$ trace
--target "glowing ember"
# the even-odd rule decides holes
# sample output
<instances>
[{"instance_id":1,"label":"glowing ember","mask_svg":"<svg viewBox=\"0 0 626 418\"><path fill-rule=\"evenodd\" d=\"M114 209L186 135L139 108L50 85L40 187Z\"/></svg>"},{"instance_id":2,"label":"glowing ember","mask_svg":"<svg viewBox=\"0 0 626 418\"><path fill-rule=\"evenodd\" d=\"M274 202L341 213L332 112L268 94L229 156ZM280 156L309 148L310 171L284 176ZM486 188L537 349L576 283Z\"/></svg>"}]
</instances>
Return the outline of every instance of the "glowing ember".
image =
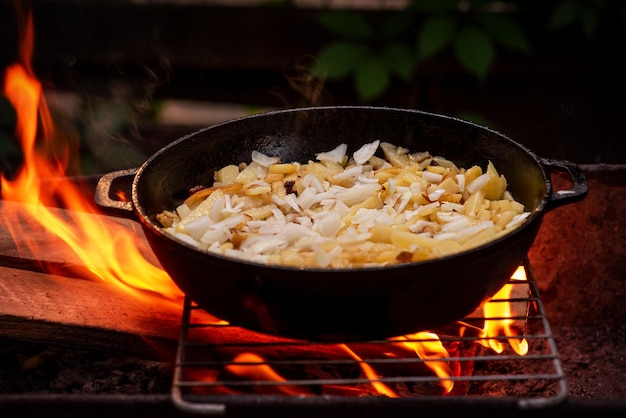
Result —
<instances>
[{"instance_id":1,"label":"glowing ember","mask_svg":"<svg viewBox=\"0 0 626 418\"><path fill-rule=\"evenodd\" d=\"M158 292L166 299L180 306L182 295L166 273L158 266L148 262L138 249L141 245L139 237L122 226L116 227L110 223L104 224L100 217L93 215L99 211L66 176L66 170L72 155L69 138L59 138L55 135L53 122L43 95L41 85L34 75L30 63L34 40L32 16L29 14L20 49L22 62L9 66L5 74L4 93L17 112L16 136L21 140L24 158L23 166L15 179L10 181L1 176L0 185L3 199L23 203L23 210L30 216L29 221L57 235L78 255L84 264L93 274L138 297L142 297L144 291ZM20 238L25 237L22 226L3 213L2 222L17 242L26 242L33 254L46 254L47 248L35 248L36 244ZM71 216L69 220L56 215L47 207L59 201ZM52 185L42 186L41 179L56 179ZM41 123L43 136L38 136L38 128Z\"/></svg>"}]
</instances>

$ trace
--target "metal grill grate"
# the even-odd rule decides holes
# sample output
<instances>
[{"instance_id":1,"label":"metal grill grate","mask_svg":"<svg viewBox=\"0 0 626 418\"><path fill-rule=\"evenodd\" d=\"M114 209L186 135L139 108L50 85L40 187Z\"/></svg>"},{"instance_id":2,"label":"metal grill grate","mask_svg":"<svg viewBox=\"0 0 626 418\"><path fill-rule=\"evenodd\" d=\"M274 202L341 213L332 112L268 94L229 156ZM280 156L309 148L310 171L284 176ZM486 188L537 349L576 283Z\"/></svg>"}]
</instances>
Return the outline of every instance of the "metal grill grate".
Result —
<instances>
[{"instance_id":1,"label":"metal grill grate","mask_svg":"<svg viewBox=\"0 0 626 418\"><path fill-rule=\"evenodd\" d=\"M520 279L515 274L509 282L513 290L507 299L494 297L487 305L462 320L436 330L436 335L421 333L403 337L402 341L383 340L343 344L286 339L257 333L219 322L186 298L171 395L174 404L183 411L206 414L222 414L228 406L251 402L255 405L304 405L322 402L326 405L353 403L361 404L387 402L391 408L401 397L403 404L431 404L440 402L460 404L505 405L520 409L541 408L555 405L567 398L567 387L557 350L528 260L520 267L526 274ZM518 338L500 336L488 338L480 335L486 324L504 319L517 331ZM485 314L487 307L509 302L510 313L499 317ZM523 356L514 349L520 341L526 341L528 350ZM432 351L444 347L449 355L443 358ZM420 355L416 354L414 344L428 349ZM501 344L502 352L489 347L489 343ZM444 374L437 374L436 367L442 368Z\"/></svg>"}]
</instances>

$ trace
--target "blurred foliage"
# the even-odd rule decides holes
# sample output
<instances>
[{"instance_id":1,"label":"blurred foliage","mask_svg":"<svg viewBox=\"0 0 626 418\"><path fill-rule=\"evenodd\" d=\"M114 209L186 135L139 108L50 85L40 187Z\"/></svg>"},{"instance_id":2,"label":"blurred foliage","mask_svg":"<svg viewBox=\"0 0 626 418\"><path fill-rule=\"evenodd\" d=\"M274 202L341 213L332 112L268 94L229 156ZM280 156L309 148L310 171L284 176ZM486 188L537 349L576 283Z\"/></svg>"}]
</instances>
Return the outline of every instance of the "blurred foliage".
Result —
<instances>
[{"instance_id":1,"label":"blurred foliage","mask_svg":"<svg viewBox=\"0 0 626 418\"><path fill-rule=\"evenodd\" d=\"M550 18L548 25L549 29L556 30L571 26L580 25L581 29L588 39L593 38L596 33L599 23L603 14L607 11L606 2L602 0L561 0L556 3ZM626 8L622 8L622 13L626 13Z\"/></svg>"},{"instance_id":2,"label":"blurred foliage","mask_svg":"<svg viewBox=\"0 0 626 418\"><path fill-rule=\"evenodd\" d=\"M410 84L420 65L443 54L450 54L461 68L480 82L488 77L503 48L530 58L533 54L531 30L541 33L579 27L587 39L594 38L601 20L613 9L607 6L610 0L547 0L539 4L545 12L545 27L530 28L521 21L528 7L537 7L538 2L482 0L412 0L404 10L375 14L354 10L327 9L319 13L319 23L334 39L322 47L309 70L312 77L332 81L352 78L356 94L362 102L369 102L382 96L390 87L394 78ZM622 15L622 25L626 22L626 2L612 4Z\"/></svg>"}]
</instances>

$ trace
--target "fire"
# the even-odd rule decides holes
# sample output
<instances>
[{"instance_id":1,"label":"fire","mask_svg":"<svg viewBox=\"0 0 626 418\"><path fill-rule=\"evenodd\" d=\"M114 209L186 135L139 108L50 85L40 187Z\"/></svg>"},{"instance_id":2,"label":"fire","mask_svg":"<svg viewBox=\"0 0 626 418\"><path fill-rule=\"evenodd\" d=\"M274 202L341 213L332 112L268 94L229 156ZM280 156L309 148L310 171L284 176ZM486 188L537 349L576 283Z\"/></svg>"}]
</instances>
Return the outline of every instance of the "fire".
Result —
<instances>
[{"instance_id":1,"label":"fire","mask_svg":"<svg viewBox=\"0 0 626 418\"><path fill-rule=\"evenodd\" d=\"M280 375L268 365L264 364L264 359L253 353L242 353L233 360L233 363L225 368L233 374L251 381L266 381L282 383L288 383L287 380ZM292 385L286 384L284 385L276 385L273 390L283 394L295 396L302 396L311 394L307 389Z\"/></svg>"},{"instance_id":2,"label":"fire","mask_svg":"<svg viewBox=\"0 0 626 418\"><path fill-rule=\"evenodd\" d=\"M21 61L8 67L5 74L4 93L17 112L16 135L21 142L24 158L22 167L15 179L9 180L0 176L1 198L21 203L31 225L38 225L56 235L71 248L92 274L140 298L148 291L161 294L165 300L181 305L182 295L166 273L159 266L149 262L138 250L140 237L120 225L116 227L97 216L98 208L67 178L66 171L75 151L70 148L71 138L60 138L55 134L54 125L40 83L35 76L30 64L34 40L32 15L29 14L20 47ZM11 233L17 243L25 242L33 254L46 254L46 248L39 248L25 238L24 226L14 220L7 211L3 211L2 222ZM70 219L60 217L48 208L55 202L61 202L71 215ZM54 185L42 186L42 179L55 179ZM41 125L42 135L38 132Z\"/></svg>"},{"instance_id":3,"label":"fire","mask_svg":"<svg viewBox=\"0 0 626 418\"><path fill-rule=\"evenodd\" d=\"M507 341L513 350L520 355L525 355L528 351L528 343L526 339L520 338L513 326L514 322L513 318L513 314L510 303L491 302L484 305L483 308L485 318L503 318L498 320L486 321L484 328L480 336L485 340L480 340L481 344L494 350L495 352L500 353L505 349L505 345L501 341L495 338L504 334L507 338ZM509 299L514 285L506 284L491 300L505 299ZM524 268L521 265L514 273L511 278L513 280L525 280L526 276Z\"/></svg>"},{"instance_id":4,"label":"fire","mask_svg":"<svg viewBox=\"0 0 626 418\"><path fill-rule=\"evenodd\" d=\"M451 392L454 386L454 382L448 379L453 374L449 363L443 360L449 358L449 353L441 342L437 334L426 332L421 332L400 337L393 339L399 341L400 345L416 353L420 359L425 360L425 364L441 379L440 382L444 387L446 393Z\"/></svg>"},{"instance_id":5,"label":"fire","mask_svg":"<svg viewBox=\"0 0 626 418\"><path fill-rule=\"evenodd\" d=\"M372 380L372 384L376 391L381 394L387 396L391 398L397 398L398 396L395 391L394 391L382 382L379 381L380 378L376 371L368 364L365 362L345 344L342 344L339 346L358 362L361 368L368 379Z\"/></svg>"}]
</instances>

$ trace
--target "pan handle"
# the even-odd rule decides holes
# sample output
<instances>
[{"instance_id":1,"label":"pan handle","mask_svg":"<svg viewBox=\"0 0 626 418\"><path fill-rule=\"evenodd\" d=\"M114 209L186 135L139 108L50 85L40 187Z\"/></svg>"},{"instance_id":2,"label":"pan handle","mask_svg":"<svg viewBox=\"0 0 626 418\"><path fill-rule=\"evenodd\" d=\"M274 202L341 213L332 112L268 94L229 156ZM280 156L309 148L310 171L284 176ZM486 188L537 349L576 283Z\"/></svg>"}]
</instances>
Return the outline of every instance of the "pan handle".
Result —
<instances>
[{"instance_id":1,"label":"pan handle","mask_svg":"<svg viewBox=\"0 0 626 418\"><path fill-rule=\"evenodd\" d=\"M100 178L96 186L94 197L96 204L110 214L132 219L134 213L134 209L132 201L119 200L114 198L115 190L120 191L124 191L127 196L130 196L131 191L128 185L129 178L134 176L138 169L136 168L131 168L107 173ZM123 190L125 185L128 190ZM123 180L127 180L124 185Z\"/></svg>"},{"instance_id":2,"label":"pan handle","mask_svg":"<svg viewBox=\"0 0 626 418\"><path fill-rule=\"evenodd\" d=\"M568 203L572 203L580 201L587 195L588 187L586 178L579 166L569 161L541 158L542 164L547 168L548 172L565 172L570 176L573 186L569 189L553 191L547 203L547 209L550 210Z\"/></svg>"}]
</instances>

